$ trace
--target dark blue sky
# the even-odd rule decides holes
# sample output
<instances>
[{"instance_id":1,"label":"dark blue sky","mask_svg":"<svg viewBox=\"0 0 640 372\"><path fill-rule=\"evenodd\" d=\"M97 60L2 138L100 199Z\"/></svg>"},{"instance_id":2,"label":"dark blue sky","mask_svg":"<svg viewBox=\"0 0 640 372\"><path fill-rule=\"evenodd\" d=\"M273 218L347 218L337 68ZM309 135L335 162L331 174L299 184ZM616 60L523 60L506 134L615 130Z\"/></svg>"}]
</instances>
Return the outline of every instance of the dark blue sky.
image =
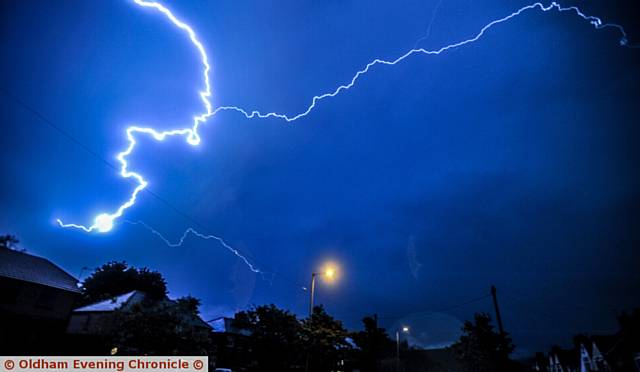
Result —
<instances>
[{"instance_id":1,"label":"dark blue sky","mask_svg":"<svg viewBox=\"0 0 640 372\"><path fill-rule=\"evenodd\" d=\"M310 115L290 125L276 119L247 119L234 112L223 112L201 126L202 146L191 147L178 137L159 143L142 138L130 164L146 176L153 192L200 225L195 228L222 237L265 271L278 273L271 282L256 275L216 242L189 238L182 247L172 249L142 227L119 223L109 234L88 234L55 226L55 218L88 224L96 213L116 207L135 185L3 93L0 97L1 127L0 233L15 233L30 252L50 258L76 276L83 266L94 267L112 259L160 270L166 276L172 296L191 294L202 299L205 317L228 314L252 304L275 303L304 315L309 295L300 289L326 258L340 262L342 276L336 285L319 284L317 300L353 329L361 316L377 312L388 329L410 323L415 343L435 346L456 339L460 322L478 311L492 311L487 299L453 309L447 309L487 293L492 282L498 287L505 325L522 352L545 348L552 343L568 343L573 332L614 332L616 312L640 305L639 239L640 195L638 169L640 50L620 47L615 29L595 30L589 23L570 13L532 11L488 31L479 42L436 56L414 56L395 66L376 66L347 93L323 101ZM132 123L166 129L188 126L194 113L201 112L196 90L202 87L198 57L189 41L159 14L128 2L28 1L1 4L1 88L36 110L99 156L110 161L127 145L123 130ZM439 2L430 0L380 4L363 1L287 2L171 2L166 4L197 31L212 62L213 104L294 114L306 109L312 96L333 90L375 57L393 59L410 49L426 32L436 6L429 36L419 44L431 50L473 36L488 22L511 13L526 2L484 1ZM150 194L144 192L125 219L146 222L174 241L193 222ZM631 41L639 40L637 13L622 1L614 8L587 2L582 11L627 26Z\"/></svg>"}]
</instances>

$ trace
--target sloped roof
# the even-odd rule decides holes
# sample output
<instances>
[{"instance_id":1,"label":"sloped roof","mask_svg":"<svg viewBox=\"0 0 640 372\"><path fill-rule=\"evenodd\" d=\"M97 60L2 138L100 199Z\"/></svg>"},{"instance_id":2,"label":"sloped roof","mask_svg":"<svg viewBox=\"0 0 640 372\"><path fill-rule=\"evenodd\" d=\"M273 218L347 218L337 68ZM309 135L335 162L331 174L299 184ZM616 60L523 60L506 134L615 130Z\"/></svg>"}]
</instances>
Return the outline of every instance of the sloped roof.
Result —
<instances>
[{"instance_id":1,"label":"sloped roof","mask_svg":"<svg viewBox=\"0 0 640 372\"><path fill-rule=\"evenodd\" d=\"M109 299L98 302L73 310L73 313L94 312L110 312L122 308L126 310L130 309L132 306L145 300L148 296L144 291L135 290L125 294ZM192 325L207 328L212 328L209 324L196 315L185 315L185 320ZM166 298L154 301L153 306L157 306L163 304L171 304L175 305L176 301Z\"/></svg>"},{"instance_id":2,"label":"sloped roof","mask_svg":"<svg viewBox=\"0 0 640 372\"><path fill-rule=\"evenodd\" d=\"M131 291L131 292L109 299L85 306L74 310L74 312L103 312L112 311L116 310L129 301L138 291Z\"/></svg>"},{"instance_id":3,"label":"sloped roof","mask_svg":"<svg viewBox=\"0 0 640 372\"><path fill-rule=\"evenodd\" d=\"M211 325L206 322L198 315L188 315L186 318L187 322L191 325L204 328L211 329L212 327Z\"/></svg>"},{"instance_id":4,"label":"sloped roof","mask_svg":"<svg viewBox=\"0 0 640 372\"><path fill-rule=\"evenodd\" d=\"M240 329L234 326L234 318L224 317L219 317L214 319L213 319L206 322L213 331L215 333L228 333L245 335L249 335L250 333L249 331L244 329Z\"/></svg>"},{"instance_id":5,"label":"sloped roof","mask_svg":"<svg viewBox=\"0 0 640 372\"><path fill-rule=\"evenodd\" d=\"M72 276L50 261L44 258L8 249L0 249L0 276L21 280L64 290L79 293L80 291L77 286L78 281Z\"/></svg>"},{"instance_id":6,"label":"sloped roof","mask_svg":"<svg viewBox=\"0 0 640 372\"><path fill-rule=\"evenodd\" d=\"M213 330L213 332L220 333L224 333L229 331L231 320L232 319L224 317L220 317L212 320L207 321L207 323L209 323Z\"/></svg>"}]
</instances>

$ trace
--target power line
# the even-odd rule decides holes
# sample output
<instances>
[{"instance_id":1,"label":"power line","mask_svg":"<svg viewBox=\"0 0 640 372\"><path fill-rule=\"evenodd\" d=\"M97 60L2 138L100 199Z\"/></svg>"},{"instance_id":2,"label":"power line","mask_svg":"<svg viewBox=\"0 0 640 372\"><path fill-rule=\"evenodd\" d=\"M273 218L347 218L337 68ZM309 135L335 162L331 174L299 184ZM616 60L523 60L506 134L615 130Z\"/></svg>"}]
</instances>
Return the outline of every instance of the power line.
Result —
<instances>
[{"instance_id":1,"label":"power line","mask_svg":"<svg viewBox=\"0 0 640 372\"><path fill-rule=\"evenodd\" d=\"M78 140L68 132L62 128L58 126L37 110L30 106L13 94L7 90L3 87L0 87L0 90L8 97L16 103L35 116L59 133L74 143L79 146L98 160L112 169L117 170L116 166L107 160L102 157L97 153L87 146Z\"/></svg>"}]
</instances>

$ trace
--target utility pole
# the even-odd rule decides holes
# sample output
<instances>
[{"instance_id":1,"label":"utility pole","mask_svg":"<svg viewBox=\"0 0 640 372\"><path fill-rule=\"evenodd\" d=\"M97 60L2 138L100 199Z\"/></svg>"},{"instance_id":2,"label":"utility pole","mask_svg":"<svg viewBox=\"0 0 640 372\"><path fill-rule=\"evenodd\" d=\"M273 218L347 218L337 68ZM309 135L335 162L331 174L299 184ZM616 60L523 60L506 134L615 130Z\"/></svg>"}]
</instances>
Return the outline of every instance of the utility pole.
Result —
<instances>
[{"instance_id":1,"label":"utility pole","mask_svg":"<svg viewBox=\"0 0 640 372\"><path fill-rule=\"evenodd\" d=\"M313 313L314 307L315 285L317 275L324 275L328 279L332 279L335 275L336 269L330 266L322 272L312 272L311 278L310 289L309 314L309 322L312 319L314 312ZM305 367L305 372L309 370L310 355L307 351Z\"/></svg>"},{"instance_id":2,"label":"utility pole","mask_svg":"<svg viewBox=\"0 0 640 372\"><path fill-rule=\"evenodd\" d=\"M504 330L502 321L498 304L497 297L497 290L496 288L493 284L491 287L491 293L495 310L496 319L500 333L502 336L504 334Z\"/></svg>"}]
</instances>

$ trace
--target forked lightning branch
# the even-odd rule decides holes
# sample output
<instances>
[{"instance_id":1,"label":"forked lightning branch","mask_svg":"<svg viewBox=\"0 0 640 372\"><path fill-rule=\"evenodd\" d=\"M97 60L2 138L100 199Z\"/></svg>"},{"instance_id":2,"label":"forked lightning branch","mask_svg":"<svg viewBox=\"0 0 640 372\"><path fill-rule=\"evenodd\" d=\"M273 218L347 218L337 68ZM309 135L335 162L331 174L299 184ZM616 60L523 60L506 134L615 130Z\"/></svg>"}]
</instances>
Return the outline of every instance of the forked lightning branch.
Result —
<instances>
[{"instance_id":1,"label":"forked lightning branch","mask_svg":"<svg viewBox=\"0 0 640 372\"><path fill-rule=\"evenodd\" d=\"M182 137L189 145L196 146L202 142L198 132L199 126L212 116L221 111L235 111L249 118L276 118L291 122L301 119L311 113L320 101L336 96L354 86L359 78L371 71L372 66L381 65L393 66L414 55L436 55L475 42L484 36L489 29L502 23L513 19L530 10L567 12L579 16L597 29L614 28L620 35L619 44L631 48L624 27L614 23L603 23L600 18L586 15L578 7L563 7L555 2L545 5L539 2L525 6L506 16L489 22L474 36L433 50L414 48L393 60L375 59L356 72L348 83L339 86L330 92L314 96L308 106L298 114L290 115L273 112L263 113L234 106L221 106L214 110L210 101L212 93L209 75L211 68L205 48L192 27L175 16L167 7L155 1L133 0L138 6L156 11L165 16L175 27L186 35L199 54L202 67L203 88L199 93L203 108L202 112L194 114L193 121L185 127L166 131L158 131L152 127L138 126L131 126L126 129L128 146L116 156L120 166L120 176L126 179L133 179L136 184L128 199L112 211L98 214L90 225L67 223L57 218L58 224L63 227L80 229L86 232L96 232L105 233L112 230L117 220L125 214L126 210L134 205L139 194L149 184L143 175L129 168L127 158L135 152L137 141L137 136L146 135L157 141L162 141L175 136Z\"/></svg>"}]
</instances>

